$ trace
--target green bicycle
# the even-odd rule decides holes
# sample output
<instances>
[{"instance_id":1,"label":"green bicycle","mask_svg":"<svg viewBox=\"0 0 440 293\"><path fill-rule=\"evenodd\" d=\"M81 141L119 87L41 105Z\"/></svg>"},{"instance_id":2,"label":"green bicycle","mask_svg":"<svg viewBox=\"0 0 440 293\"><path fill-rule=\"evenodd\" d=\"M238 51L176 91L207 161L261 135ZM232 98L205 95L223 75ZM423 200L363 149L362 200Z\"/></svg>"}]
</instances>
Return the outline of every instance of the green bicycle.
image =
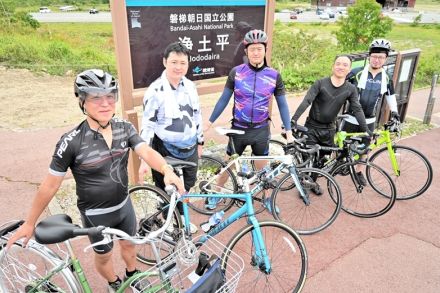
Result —
<instances>
[{"instance_id":1,"label":"green bicycle","mask_svg":"<svg viewBox=\"0 0 440 293\"><path fill-rule=\"evenodd\" d=\"M397 144L395 141L400 138L401 130L399 121L390 121L384 124L384 128L375 131L374 139L369 146L369 150L374 152L369 156L368 161L383 169L387 174L391 176L396 187L396 200L406 200L414 198L424 193L430 187L433 177L433 172L432 167L428 159L422 153L411 147ZM345 139L350 137L362 135L364 133L348 133L344 131L338 131L335 138L335 143L341 147Z\"/></svg>"},{"instance_id":2,"label":"green bicycle","mask_svg":"<svg viewBox=\"0 0 440 293\"><path fill-rule=\"evenodd\" d=\"M105 238L92 246L109 243L113 237L130 241L137 245L148 244L152 250L158 264L147 271L141 272L125 280L116 292L121 293L130 288L134 292L179 292L183 289L189 289L193 284L189 279L189 275L197 269L197 261L202 252L206 255L222 256L226 248L213 238L209 238L202 244L196 247L195 242L183 239L172 253L165 258L161 258L158 249L163 234L173 221L172 217L177 197L172 196L170 202L170 208L164 225L157 230L150 232L147 237L131 236L120 230L104 227L82 228L73 224L69 216L61 214L48 217L38 224L35 231L35 237L38 242L32 239L28 243L26 249L21 241L16 242L6 251L5 247L10 234L21 225L23 221L10 222L0 227L0 292L70 292L74 293L78 292L91 293L92 290L87 280L79 260L74 253L69 239L82 235L101 235ZM233 252L229 252L227 261L228 271L223 270L225 280L223 285L215 292L234 292L244 266L243 260ZM47 246L47 244L56 244L65 257L62 257ZM59 248L62 241L66 245L66 252Z\"/></svg>"}]
</instances>

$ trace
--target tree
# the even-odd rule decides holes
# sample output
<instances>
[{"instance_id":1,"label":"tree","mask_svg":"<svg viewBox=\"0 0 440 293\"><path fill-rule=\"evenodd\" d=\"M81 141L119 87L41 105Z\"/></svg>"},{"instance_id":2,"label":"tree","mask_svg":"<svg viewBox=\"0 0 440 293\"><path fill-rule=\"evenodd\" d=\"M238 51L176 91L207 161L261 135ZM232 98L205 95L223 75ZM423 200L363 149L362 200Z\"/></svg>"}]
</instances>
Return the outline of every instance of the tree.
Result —
<instances>
[{"instance_id":1,"label":"tree","mask_svg":"<svg viewBox=\"0 0 440 293\"><path fill-rule=\"evenodd\" d=\"M337 22L340 27L339 31L336 32L336 37L338 41L338 45L342 47L343 51L355 51L366 50L373 39L383 37L385 37L392 29L393 20L387 16L383 16L381 12L381 6L374 0L357 0L355 4L348 8L347 17L343 17Z\"/></svg>"}]
</instances>

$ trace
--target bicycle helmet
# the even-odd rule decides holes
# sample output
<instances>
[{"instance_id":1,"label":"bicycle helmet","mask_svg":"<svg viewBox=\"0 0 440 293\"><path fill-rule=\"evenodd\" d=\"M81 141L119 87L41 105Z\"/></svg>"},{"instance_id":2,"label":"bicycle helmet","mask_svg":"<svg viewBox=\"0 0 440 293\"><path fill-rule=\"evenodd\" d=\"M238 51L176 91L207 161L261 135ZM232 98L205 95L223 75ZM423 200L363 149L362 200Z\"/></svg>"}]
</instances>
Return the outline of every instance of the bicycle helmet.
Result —
<instances>
[{"instance_id":1,"label":"bicycle helmet","mask_svg":"<svg viewBox=\"0 0 440 293\"><path fill-rule=\"evenodd\" d=\"M374 39L370 45L369 50L369 54L374 53L385 53L388 57L389 52L391 49L391 44L388 40L384 39Z\"/></svg>"},{"instance_id":2,"label":"bicycle helmet","mask_svg":"<svg viewBox=\"0 0 440 293\"><path fill-rule=\"evenodd\" d=\"M264 31L255 29L253 30L252 30L247 33L246 34L243 41L243 44L247 47L252 44L262 44L266 46L267 44L268 39L267 35Z\"/></svg>"},{"instance_id":3,"label":"bicycle helmet","mask_svg":"<svg viewBox=\"0 0 440 293\"><path fill-rule=\"evenodd\" d=\"M114 77L110 74L99 69L92 69L81 72L77 75L74 82L74 90L75 96L79 98L79 104L80 108L84 111L84 104L87 94L92 93L106 94L113 93L117 93L118 89L118 84Z\"/></svg>"}]
</instances>

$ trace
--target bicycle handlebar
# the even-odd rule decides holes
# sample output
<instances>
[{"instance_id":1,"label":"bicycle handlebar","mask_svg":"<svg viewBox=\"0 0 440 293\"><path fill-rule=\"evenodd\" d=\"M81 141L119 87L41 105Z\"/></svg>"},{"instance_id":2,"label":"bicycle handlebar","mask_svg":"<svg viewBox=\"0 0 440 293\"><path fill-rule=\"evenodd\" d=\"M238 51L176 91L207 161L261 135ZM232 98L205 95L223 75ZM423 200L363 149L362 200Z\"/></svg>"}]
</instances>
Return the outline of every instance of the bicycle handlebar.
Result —
<instances>
[{"instance_id":1,"label":"bicycle handlebar","mask_svg":"<svg viewBox=\"0 0 440 293\"><path fill-rule=\"evenodd\" d=\"M96 246L110 243L112 240L112 236L116 236L120 239L127 240L135 244L143 244L156 238L168 228L171 223L173 214L176 206L176 199L179 194L176 187L172 186L173 187L167 187L166 189L171 198L165 223L162 227L155 231L150 232L147 236L143 237L137 236L131 236L120 230L101 226L86 228L79 227L78 225L74 224L69 216L65 214L61 214L53 215L41 221L35 228L35 240L41 244L52 244L59 243L78 236L88 235L89 236L102 236L105 238L98 242L92 244L84 249L84 251ZM1 237L5 239L7 233L11 232L17 228L22 222L8 224L4 227L0 227Z\"/></svg>"}]
</instances>

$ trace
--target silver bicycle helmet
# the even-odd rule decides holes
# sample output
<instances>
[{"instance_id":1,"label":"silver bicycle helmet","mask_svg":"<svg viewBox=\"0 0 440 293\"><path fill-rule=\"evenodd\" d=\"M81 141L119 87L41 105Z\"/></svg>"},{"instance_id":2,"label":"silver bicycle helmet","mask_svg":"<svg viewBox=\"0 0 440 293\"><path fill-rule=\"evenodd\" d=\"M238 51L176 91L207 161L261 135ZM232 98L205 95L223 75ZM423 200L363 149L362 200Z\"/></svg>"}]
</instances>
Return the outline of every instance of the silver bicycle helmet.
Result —
<instances>
[{"instance_id":1,"label":"silver bicycle helmet","mask_svg":"<svg viewBox=\"0 0 440 293\"><path fill-rule=\"evenodd\" d=\"M384 39L376 39L372 41L369 48L369 53L386 53L388 56L389 51L391 51L391 44L388 40Z\"/></svg>"},{"instance_id":2,"label":"silver bicycle helmet","mask_svg":"<svg viewBox=\"0 0 440 293\"><path fill-rule=\"evenodd\" d=\"M246 47L250 45L251 44L259 44L257 43L264 44L266 47L268 40L267 34L264 31L255 29L253 30L252 30L247 33L246 34L244 38L243 43L245 46Z\"/></svg>"},{"instance_id":3,"label":"silver bicycle helmet","mask_svg":"<svg viewBox=\"0 0 440 293\"><path fill-rule=\"evenodd\" d=\"M74 82L74 90L75 96L79 98L79 104L80 108L84 111L84 104L87 94L92 93L106 94L113 93L117 93L118 89L118 84L114 77L110 74L99 69L92 69L81 72L77 75Z\"/></svg>"}]
</instances>

